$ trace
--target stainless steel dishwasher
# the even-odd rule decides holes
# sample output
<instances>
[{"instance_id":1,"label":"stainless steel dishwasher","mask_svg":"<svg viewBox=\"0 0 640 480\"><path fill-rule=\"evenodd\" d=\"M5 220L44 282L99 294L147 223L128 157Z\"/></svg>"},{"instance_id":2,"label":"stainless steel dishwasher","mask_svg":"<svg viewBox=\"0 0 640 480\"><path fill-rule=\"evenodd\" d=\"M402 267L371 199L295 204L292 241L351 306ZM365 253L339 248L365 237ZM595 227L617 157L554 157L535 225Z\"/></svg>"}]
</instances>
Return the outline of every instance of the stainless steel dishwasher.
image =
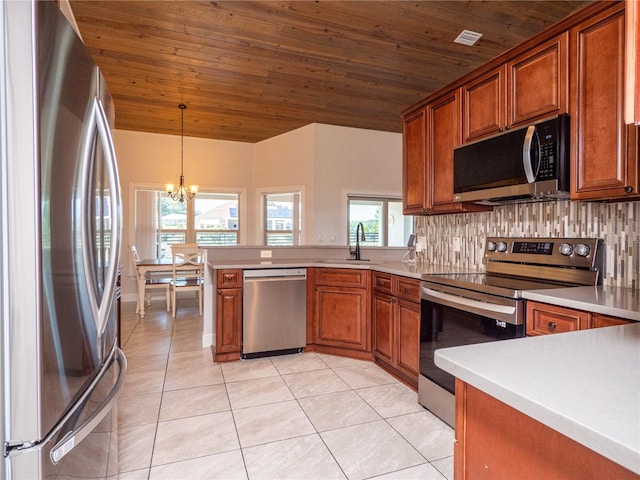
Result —
<instances>
[{"instance_id":1,"label":"stainless steel dishwasher","mask_svg":"<svg viewBox=\"0 0 640 480\"><path fill-rule=\"evenodd\" d=\"M290 353L296 351L301 352L306 343L306 268L283 268L281 269L266 269L244 270L243 279L243 325L242 358L247 358L269 354Z\"/></svg>"}]
</instances>

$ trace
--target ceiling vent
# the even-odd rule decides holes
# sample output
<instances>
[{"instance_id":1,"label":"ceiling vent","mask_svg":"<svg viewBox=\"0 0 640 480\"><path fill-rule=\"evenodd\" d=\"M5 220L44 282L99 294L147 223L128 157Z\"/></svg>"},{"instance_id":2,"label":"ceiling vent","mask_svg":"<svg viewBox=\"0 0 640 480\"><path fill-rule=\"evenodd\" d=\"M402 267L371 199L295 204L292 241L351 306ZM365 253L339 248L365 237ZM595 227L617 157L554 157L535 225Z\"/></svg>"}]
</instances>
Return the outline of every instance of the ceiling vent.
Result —
<instances>
[{"instance_id":1,"label":"ceiling vent","mask_svg":"<svg viewBox=\"0 0 640 480\"><path fill-rule=\"evenodd\" d=\"M463 30L453 42L465 45L472 46L482 37L482 34L480 33L467 30Z\"/></svg>"}]
</instances>

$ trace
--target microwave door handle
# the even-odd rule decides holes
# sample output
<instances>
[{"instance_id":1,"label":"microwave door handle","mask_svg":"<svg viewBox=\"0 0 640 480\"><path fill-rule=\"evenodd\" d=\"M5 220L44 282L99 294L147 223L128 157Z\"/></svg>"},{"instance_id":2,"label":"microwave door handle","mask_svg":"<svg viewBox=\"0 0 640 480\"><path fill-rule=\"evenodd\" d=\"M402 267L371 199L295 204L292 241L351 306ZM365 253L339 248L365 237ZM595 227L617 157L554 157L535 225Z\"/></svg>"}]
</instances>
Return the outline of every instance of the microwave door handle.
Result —
<instances>
[{"instance_id":1,"label":"microwave door handle","mask_svg":"<svg viewBox=\"0 0 640 480\"><path fill-rule=\"evenodd\" d=\"M536 181L536 176L533 170L532 166L531 149L535 132L535 126L531 125L527 129L523 145L523 165L526 178L528 183L532 183Z\"/></svg>"}]
</instances>

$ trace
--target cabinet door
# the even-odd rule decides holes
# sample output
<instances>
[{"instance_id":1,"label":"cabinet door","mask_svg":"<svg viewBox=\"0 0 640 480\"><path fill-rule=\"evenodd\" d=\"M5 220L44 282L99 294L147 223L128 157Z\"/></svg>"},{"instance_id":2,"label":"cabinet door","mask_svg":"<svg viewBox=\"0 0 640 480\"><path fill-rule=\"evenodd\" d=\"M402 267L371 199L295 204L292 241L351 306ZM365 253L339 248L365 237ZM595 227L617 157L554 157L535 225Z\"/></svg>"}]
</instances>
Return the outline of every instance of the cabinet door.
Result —
<instances>
[{"instance_id":1,"label":"cabinet door","mask_svg":"<svg viewBox=\"0 0 640 480\"><path fill-rule=\"evenodd\" d=\"M505 65L484 75L462 87L463 91L463 139L465 143L502 131L505 125L506 98L505 87Z\"/></svg>"},{"instance_id":2,"label":"cabinet door","mask_svg":"<svg viewBox=\"0 0 640 480\"><path fill-rule=\"evenodd\" d=\"M568 33L566 32L508 63L508 124L512 126L528 123L534 120L562 113L567 113L568 69Z\"/></svg>"},{"instance_id":3,"label":"cabinet door","mask_svg":"<svg viewBox=\"0 0 640 480\"><path fill-rule=\"evenodd\" d=\"M590 328L591 316L589 312L535 302L527 301L526 324L526 335L528 336L567 332Z\"/></svg>"},{"instance_id":4,"label":"cabinet door","mask_svg":"<svg viewBox=\"0 0 640 480\"><path fill-rule=\"evenodd\" d=\"M631 323L634 321L616 317L599 314L594 314L593 319L592 328L597 328L604 327L621 325Z\"/></svg>"},{"instance_id":5,"label":"cabinet door","mask_svg":"<svg viewBox=\"0 0 640 480\"><path fill-rule=\"evenodd\" d=\"M420 347L419 343L420 327L420 304L399 299L397 313L397 361L398 367L402 369L407 373L416 377L416 381L419 371L419 351Z\"/></svg>"},{"instance_id":6,"label":"cabinet door","mask_svg":"<svg viewBox=\"0 0 640 480\"><path fill-rule=\"evenodd\" d=\"M419 214L423 214L425 206L425 170L426 166L425 151L426 118L424 109L404 119L403 124L403 210L404 215Z\"/></svg>"},{"instance_id":7,"label":"cabinet door","mask_svg":"<svg viewBox=\"0 0 640 480\"><path fill-rule=\"evenodd\" d=\"M367 341L369 333L367 326L367 289L340 287L334 287L321 285L316 287L315 311L317 332L316 343L331 346L360 350L367 350L371 343Z\"/></svg>"},{"instance_id":8,"label":"cabinet door","mask_svg":"<svg viewBox=\"0 0 640 480\"><path fill-rule=\"evenodd\" d=\"M241 349L242 331L242 288L217 289L216 310L216 355L227 353L240 353Z\"/></svg>"},{"instance_id":9,"label":"cabinet door","mask_svg":"<svg viewBox=\"0 0 640 480\"><path fill-rule=\"evenodd\" d=\"M396 301L394 297L383 293L375 292L373 296L372 321L373 335L373 349L376 356L385 360L391 364L393 363L394 341L394 306Z\"/></svg>"},{"instance_id":10,"label":"cabinet door","mask_svg":"<svg viewBox=\"0 0 640 480\"><path fill-rule=\"evenodd\" d=\"M428 106L427 182L427 208L433 211L440 210L444 211L454 209L455 205L453 199L453 149L460 144L460 114L459 89L444 97L437 102Z\"/></svg>"},{"instance_id":11,"label":"cabinet door","mask_svg":"<svg viewBox=\"0 0 640 480\"><path fill-rule=\"evenodd\" d=\"M636 126L625 126L623 117L625 60L624 56L625 36L624 3L618 7L596 16L571 30L572 77L571 128L572 147L571 156L571 198L577 200L592 199L623 198L638 195L638 167Z\"/></svg>"}]
</instances>

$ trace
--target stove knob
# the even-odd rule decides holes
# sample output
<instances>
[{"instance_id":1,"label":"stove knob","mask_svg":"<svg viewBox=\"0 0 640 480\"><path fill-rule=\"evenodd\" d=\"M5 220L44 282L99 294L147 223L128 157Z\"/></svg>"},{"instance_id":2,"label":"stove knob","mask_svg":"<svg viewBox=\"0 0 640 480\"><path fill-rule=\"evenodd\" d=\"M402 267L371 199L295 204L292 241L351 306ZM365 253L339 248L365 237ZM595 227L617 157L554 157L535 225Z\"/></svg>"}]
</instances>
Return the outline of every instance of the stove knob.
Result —
<instances>
[{"instance_id":1,"label":"stove knob","mask_svg":"<svg viewBox=\"0 0 640 480\"><path fill-rule=\"evenodd\" d=\"M497 251L500 252L506 252L507 250L507 244L504 242L498 242L497 245Z\"/></svg>"},{"instance_id":2,"label":"stove knob","mask_svg":"<svg viewBox=\"0 0 640 480\"><path fill-rule=\"evenodd\" d=\"M492 252L496 250L496 243L492 241L489 241L487 244L487 250L491 252Z\"/></svg>"},{"instance_id":3,"label":"stove knob","mask_svg":"<svg viewBox=\"0 0 640 480\"><path fill-rule=\"evenodd\" d=\"M562 243L559 248L559 251L562 255L569 256L573 253L573 246L567 243Z\"/></svg>"},{"instance_id":4,"label":"stove knob","mask_svg":"<svg viewBox=\"0 0 640 480\"><path fill-rule=\"evenodd\" d=\"M590 247L586 244L578 243L575 248L575 251L578 256L585 257L589 255L590 251Z\"/></svg>"}]
</instances>

